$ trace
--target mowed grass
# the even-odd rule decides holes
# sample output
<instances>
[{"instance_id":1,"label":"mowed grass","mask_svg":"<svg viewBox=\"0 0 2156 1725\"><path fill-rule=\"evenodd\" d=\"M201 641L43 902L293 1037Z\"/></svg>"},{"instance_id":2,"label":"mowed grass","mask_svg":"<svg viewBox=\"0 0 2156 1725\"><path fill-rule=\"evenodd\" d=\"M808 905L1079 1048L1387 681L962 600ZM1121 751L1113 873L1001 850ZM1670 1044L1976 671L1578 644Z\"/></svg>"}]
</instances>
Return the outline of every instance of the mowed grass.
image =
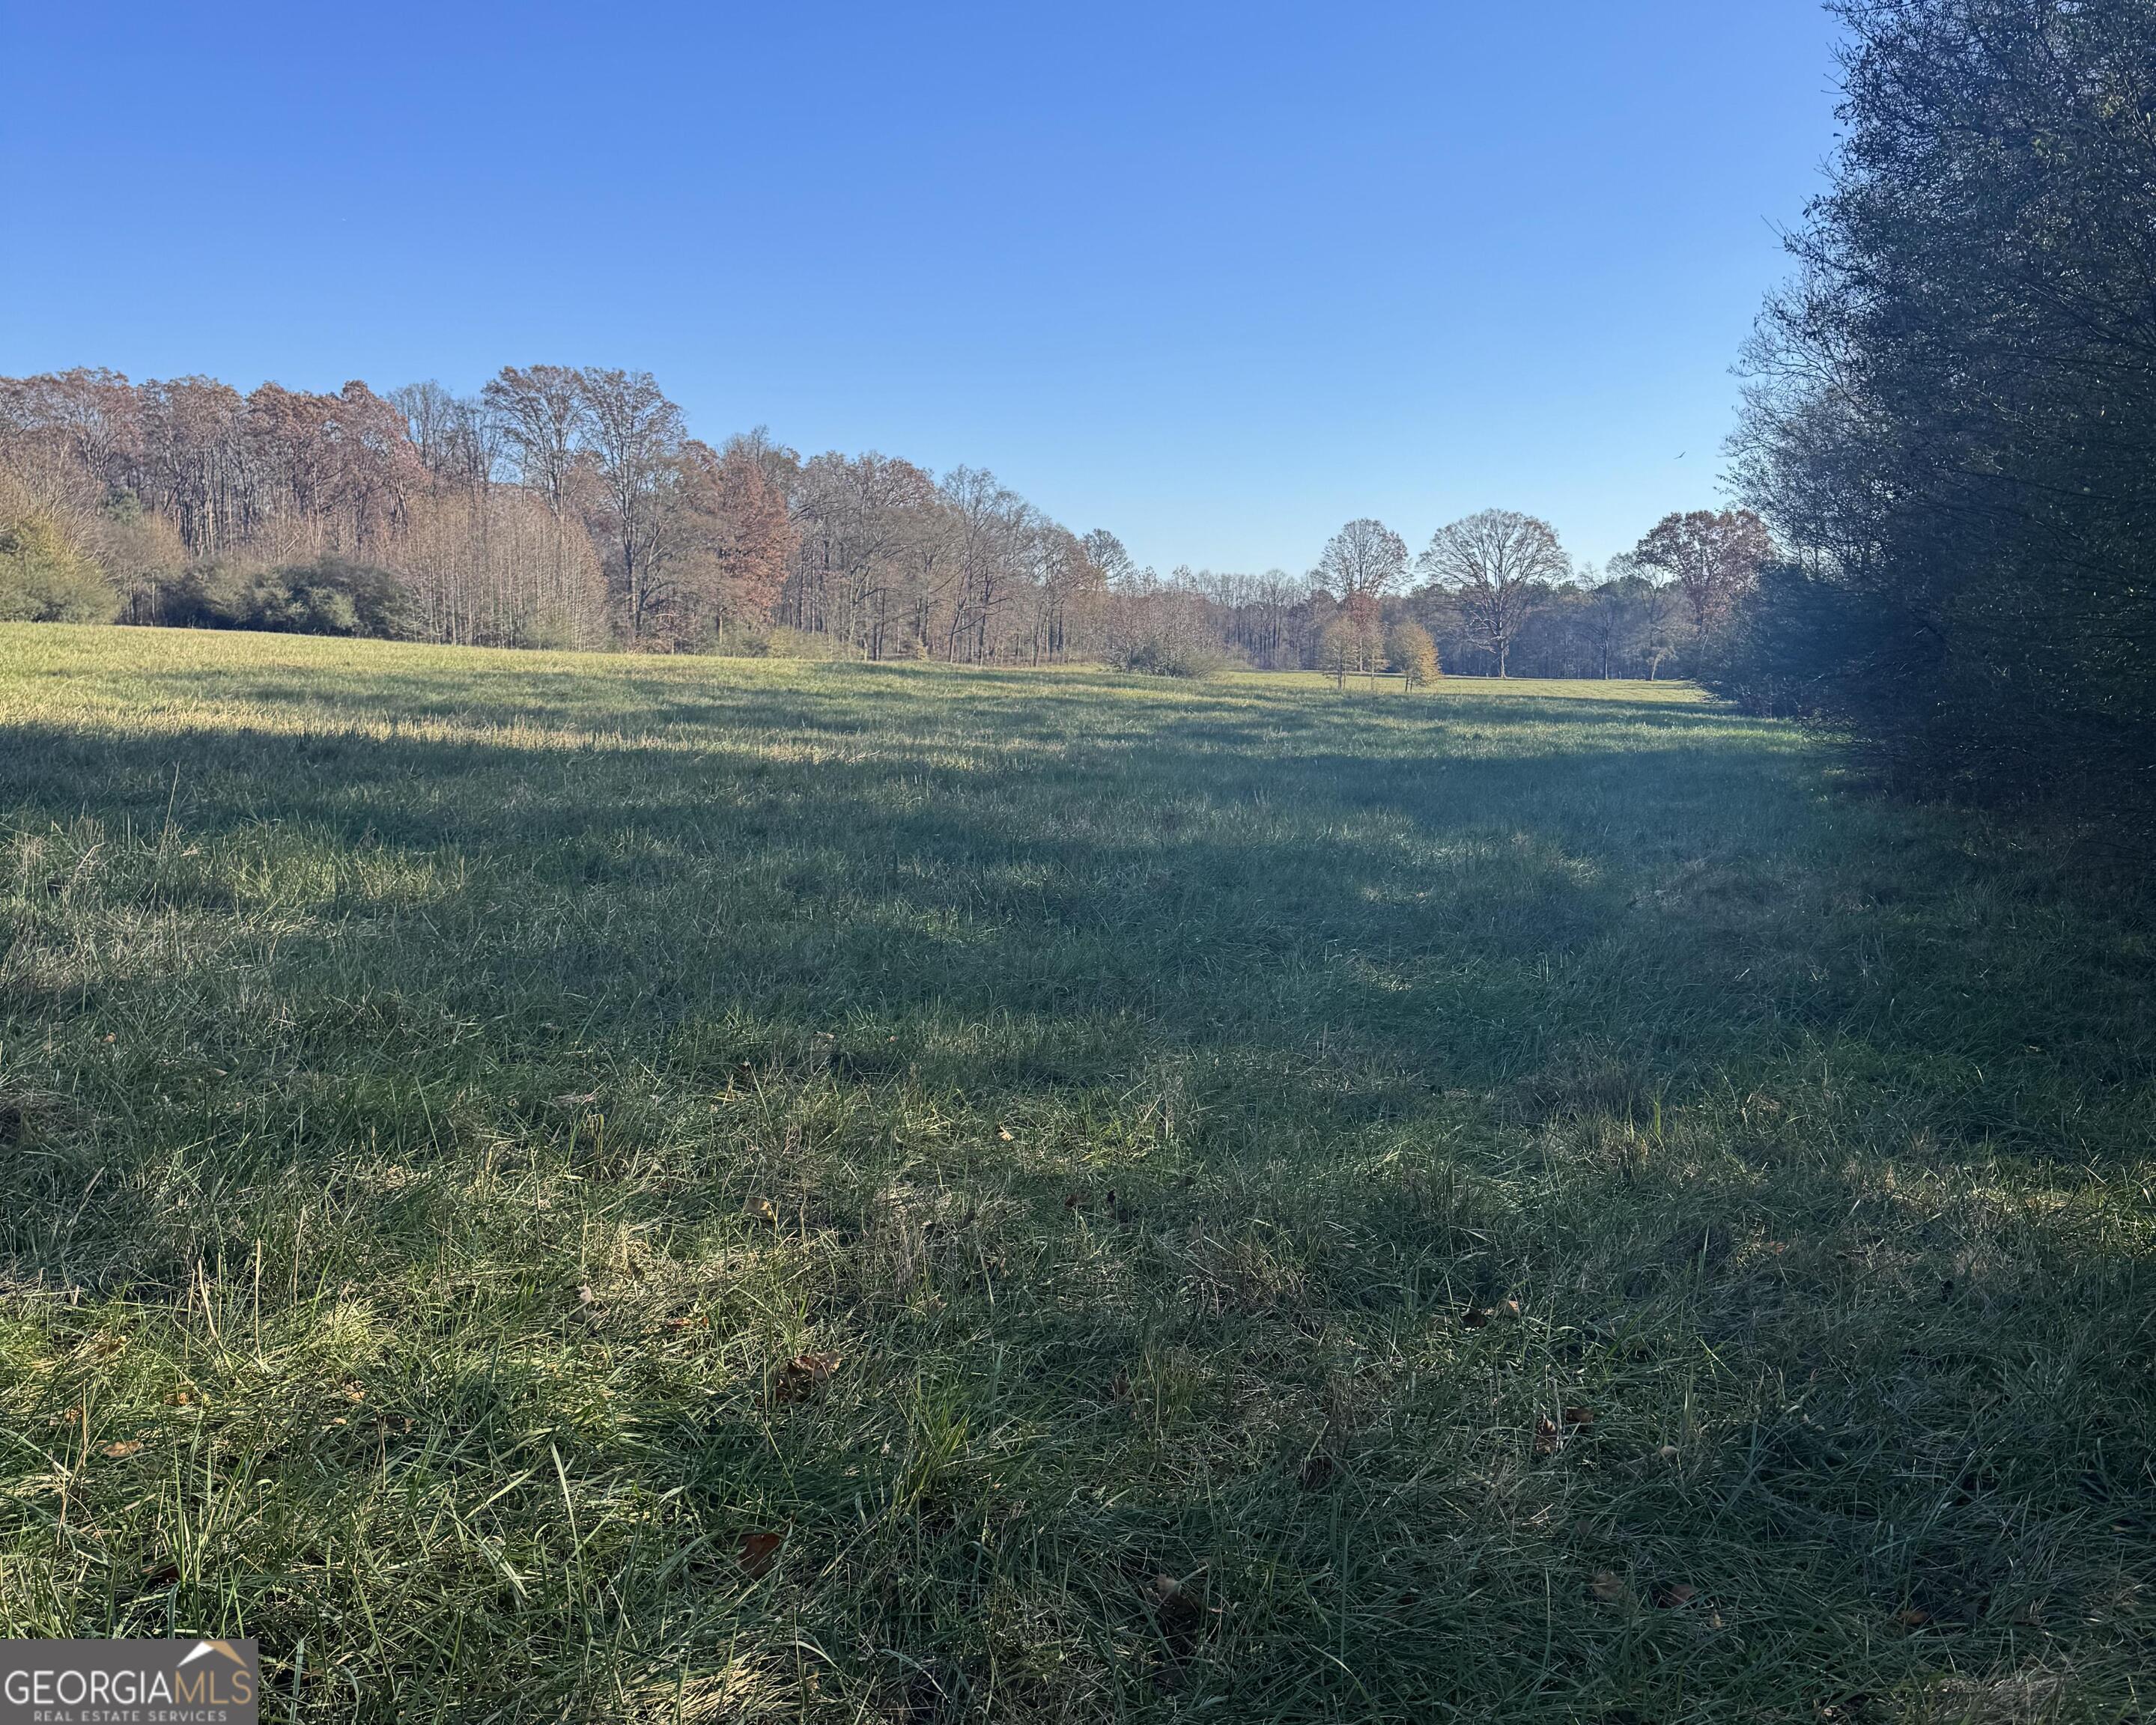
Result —
<instances>
[{"instance_id":1,"label":"mowed grass","mask_svg":"<svg viewBox=\"0 0 2156 1725\"><path fill-rule=\"evenodd\" d=\"M0 630L0 1633L259 1635L278 1718L381 1720L2107 1720L2147 1717L2155 1650L2156 1034L2148 902L1975 820L1868 801L1799 735L1661 686L1450 683L1411 696L1279 677L1188 686L1103 675L516 655L239 636L19 627Z\"/></svg>"}]
</instances>

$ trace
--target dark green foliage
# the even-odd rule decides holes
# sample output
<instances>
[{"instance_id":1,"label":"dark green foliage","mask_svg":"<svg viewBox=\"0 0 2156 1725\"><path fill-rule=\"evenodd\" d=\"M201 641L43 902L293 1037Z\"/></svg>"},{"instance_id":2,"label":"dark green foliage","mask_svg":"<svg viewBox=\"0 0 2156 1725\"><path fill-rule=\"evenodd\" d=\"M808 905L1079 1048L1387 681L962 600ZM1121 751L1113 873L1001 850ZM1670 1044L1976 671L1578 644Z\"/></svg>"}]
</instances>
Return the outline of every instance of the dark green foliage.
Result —
<instances>
[{"instance_id":1,"label":"dark green foliage","mask_svg":"<svg viewBox=\"0 0 2156 1725\"><path fill-rule=\"evenodd\" d=\"M1722 685L1758 702L1815 712L1849 725L1922 782L1976 796L2052 796L2142 822L2156 816L2156 11L2141 0L1855 0L1844 118L1849 129L1835 182L1799 243L1806 274L1762 325L1750 416L1740 445L1747 486L1798 562L1757 596L1743 650L1720 669Z\"/></svg>"},{"instance_id":2,"label":"dark green foliage","mask_svg":"<svg viewBox=\"0 0 2156 1725\"><path fill-rule=\"evenodd\" d=\"M405 639L413 634L412 603L407 588L392 571L331 555L308 563L268 570L218 561L193 565L160 595L157 621L171 625Z\"/></svg>"}]
</instances>

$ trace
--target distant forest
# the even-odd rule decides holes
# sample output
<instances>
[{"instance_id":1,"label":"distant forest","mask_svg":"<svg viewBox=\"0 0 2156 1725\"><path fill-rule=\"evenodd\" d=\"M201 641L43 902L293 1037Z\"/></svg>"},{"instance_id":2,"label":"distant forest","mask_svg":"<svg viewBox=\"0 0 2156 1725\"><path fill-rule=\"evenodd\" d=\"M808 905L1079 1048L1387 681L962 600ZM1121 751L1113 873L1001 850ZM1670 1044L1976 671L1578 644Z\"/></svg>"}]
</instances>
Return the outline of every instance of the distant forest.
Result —
<instances>
[{"instance_id":1,"label":"distant forest","mask_svg":"<svg viewBox=\"0 0 2156 1725\"><path fill-rule=\"evenodd\" d=\"M0 381L0 617L367 634L472 645L786 653L998 664L1096 662L1177 674L1219 667L1645 678L1692 670L1772 550L1758 519L1743 511L1671 516L1607 570L1575 565L1545 522L1491 510L1443 529L1419 555L1380 522L1349 522L1304 574L1139 568L1111 531L1073 532L975 468L941 474L882 453L800 455L757 431L711 446L689 435L681 411L644 372L540 365L506 368L470 397L428 381L378 393L361 381L320 395L264 384L247 394L206 376L140 383L100 369Z\"/></svg>"}]
</instances>

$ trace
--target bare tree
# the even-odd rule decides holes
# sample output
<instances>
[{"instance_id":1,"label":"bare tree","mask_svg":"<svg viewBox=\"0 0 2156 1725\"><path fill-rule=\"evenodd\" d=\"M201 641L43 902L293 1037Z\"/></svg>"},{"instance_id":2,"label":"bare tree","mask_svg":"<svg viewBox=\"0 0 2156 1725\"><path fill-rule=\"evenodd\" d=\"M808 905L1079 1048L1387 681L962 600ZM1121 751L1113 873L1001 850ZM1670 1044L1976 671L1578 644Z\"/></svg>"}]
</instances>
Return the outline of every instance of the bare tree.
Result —
<instances>
[{"instance_id":1,"label":"bare tree","mask_svg":"<svg viewBox=\"0 0 2156 1725\"><path fill-rule=\"evenodd\" d=\"M429 379L391 390L385 398L403 419L411 442L421 462L429 473L439 476L451 463L460 405L456 397L438 381Z\"/></svg>"},{"instance_id":2,"label":"bare tree","mask_svg":"<svg viewBox=\"0 0 2156 1725\"><path fill-rule=\"evenodd\" d=\"M574 368L546 364L526 367L506 366L482 388L481 399L498 426L523 484L538 492L559 516L565 511L577 447L588 420L579 375Z\"/></svg>"},{"instance_id":3,"label":"bare tree","mask_svg":"<svg viewBox=\"0 0 2156 1725\"><path fill-rule=\"evenodd\" d=\"M1409 570L1409 555L1405 540L1377 520L1364 518L1350 521L1328 541L1312 575L1313 580L1348 611L1369 611L1403 585Z\"/></svg>"},{"instance_id":4,"label":"bare tree","mask_svg":"<svg viewBox=\"0 0 2156 1725\"><path fill-rule=\"evenodd\" d=\"M190 553L198 557L213 556L237 543L241 535L243 401L236 389L206 376L190 376L143 385L141 394L145 499L172 516Z\"/></svg>"},{"instance_id":5,"label":"bare tree","mask_svg":"<svg viewBox=\"0 0 2156 1725\"><path fill-rule=\"evenodd\" d=\"M1136 572L1136 564L1121 540L1106 529L1096 528L1083 535L1081 544L1085 555L1111 586L1122 583Z\"/></svg>"},{"instance_id":6,"label":"bare tree","mask_svg":"<svg viewBox=\"0 0 2156 1725\"><path fill-rule=\"evenodd\" d=\"M1510 650L1526 621L1548 587L1568 580L1571 566L1553 531L1543 520L1514 511L1491 509L1458 520L1437 531L1418 565L1432 583L1450 594L1459 606L1473 637L1494 654L1499 678L1507 676Z\"/></svg>"},{"instance_id":7,"label":"bare tree","mask_svg":"<svg viewBox=\"0 0 2156 1725\"><path fill-rule=\"evenodd\" d=\"M389 565L410 589L423 637L454 645L588 648L605 643L605 586L591 541L583 532L565 533L542 497L521 487L449 485L415 501L408 523L389 556Z\"/></svg>"},{"instance_id":8,"label":"bare tree","mask_svg":"<svg viewBox=\"0 0 2156 1725\"><path fill-rule=\"evenodd\" d=\"M1374 519L1361 518L1349 522L1328 541L1312 576L1312 582L1337 601L1350 627L1344 638L1352 642L1358 655L1357 670L1371 671L1382 649L1381 619L1383 600L1404 584L1409 564L1407 546L1403 538Z\"/></svg>"},{"instance_id":9,"label":"bare tree","mask_svg":"<svg viewBox=\"0 0 2156 1725\"><path fill-rule=\"evenodd\" d=\"M1024 535L1035 525L1035 511L985 471L960 468L946 475L941 489L952 510L957 531L957 591L947 636L946 657L983 663L989 660L1001 612L1013 598L1021 579L1025 555Z\"/></svg>"},{"instance_id":10,"label":"bare tree","mask_svg":"<svg viewBox=\"0 0 2156 1725\"><path fill-rule=\"evenodd\" d=\"M794 625L840 637L853 650L880 659L903 585L910 541L917 517L934 501L935 483L930 473L910 463L872 453L852 458L832 451L801 466L795 485L794 518L800 531L800 562L788 606Z\"/></svg>"},{"instance_id":11,"label":"bare tree","mask_svg":"<svg viewBox=\"0 0 2156 1725\"><path fill-rule=\"evenodd\" d=\"M680 408L665 396L650 374L587 366L577 374L577 390L583 407L585 425L603 483L603 504L595 527L607 538L608 573L619 599L632 640L643 640L670 596L666 569L679 499L679 459L686 438Z\"/></svg>"}]
</instances>

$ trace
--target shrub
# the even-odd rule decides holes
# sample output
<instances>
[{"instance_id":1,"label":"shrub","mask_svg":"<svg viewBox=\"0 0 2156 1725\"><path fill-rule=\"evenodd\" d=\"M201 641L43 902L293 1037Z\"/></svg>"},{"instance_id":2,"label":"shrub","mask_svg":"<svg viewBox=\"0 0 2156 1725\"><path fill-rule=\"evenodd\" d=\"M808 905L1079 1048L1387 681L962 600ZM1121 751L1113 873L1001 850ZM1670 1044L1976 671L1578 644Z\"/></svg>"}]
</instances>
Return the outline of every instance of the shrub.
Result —
<instances>
[{"instance_id":1,"label":"shrub","mask_svg":"<svg viewBox=\"0 0 2156 1725\"><path fill-rule=\"evenodd\" d=\"M109 622L117 609L117 596L95 563L85 555L56 515L21 501L9 500L0 513L0 621L61 622Z\"/></svg>"},{"instance_id":2,"label":"shrub","mask_svg":"<svg viewBox=\"0 0 2156 1725\"><path fill-rule=\"evenodd\" d=\"M1222 646L1201 640L1182 640L1163 636L1147 636L1116 644L1106 655L1110 668L1119 671L1173 678L1206 679L1224 674L1235 667L1235 660Z\"/></svg>"},{"instance_id":3,"label":"shrub","mask_svg":"<svg viewBox=\"0 0 2156 1725\"><path fill-rule=\"evenodd\" d=\"M721 657L805 660L829 660L842 657L840 645L832 637L768 623L729 621L695 640L680 642L680 650Z\"/></svg>"},{"instance_id":4,"label":"shrub","mask_svg":"<svg viewBox=\"0 0 2156 1725\"><path fill-rule=\"evenodd\" d=\"M160 599L160 621L183 625L338 636L408 638L415 633L411 598L403 582L391 571L327 555L308 563L270 569L216 560L191 566Z\"/></svg>"}]
</instances>

